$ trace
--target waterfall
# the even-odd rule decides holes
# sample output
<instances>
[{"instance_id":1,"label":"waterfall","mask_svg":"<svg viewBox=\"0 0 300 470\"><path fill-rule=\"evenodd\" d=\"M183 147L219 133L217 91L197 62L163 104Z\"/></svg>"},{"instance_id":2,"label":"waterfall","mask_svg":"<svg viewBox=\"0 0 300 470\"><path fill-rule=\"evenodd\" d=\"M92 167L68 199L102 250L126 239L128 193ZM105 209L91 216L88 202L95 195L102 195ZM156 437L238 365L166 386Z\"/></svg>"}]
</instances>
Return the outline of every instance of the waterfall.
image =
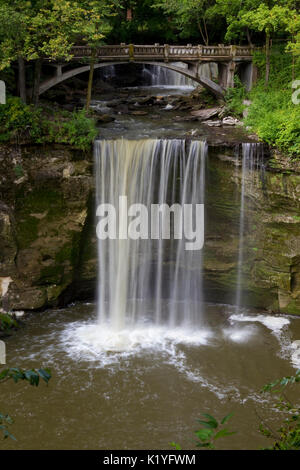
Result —
<instances>
[{"instance_id":1,"label":"waterfall","mask_svg":"<svg viewBox=\"0 0 300 470\"><path fill-rule=\"evenodd\" d=\"M260 168L260 175L263 181L264 170L263 155L263 144L257 143L242 143L242 163L241 186L240 208L239 231L239 242L238 251L237 270L236 293L236 297L235 301L236 311L238 313L241 307L242 295L242 280L243 276L244 254L245 221L245 198L246 186L247 184L247 189L251 194L251 188L255 175Z\"/></svg>"},{"instance_id":2,"label":"waterfall","mask_svg":"<svg viewBox=\"0 0 300 470\"><path fill-rule=\"evenodd\" d=\"M131 239L114 239L98 240L99 286L98 313L99 322L117 331L147 322L153 325L190 326L200 322L203 298L202 275L202 250L186 250L186 240L173 236L175 232L174 215L170 238L159 237ZM167 140L152 139L140 140L100 140L95 142L94 150L96 174L96 204L111 204L116 208L118 233L126 227L128 208L134 204L143 204L150 212L151 204L166 204L170 207L174 204L204 204L205 174L207 147L205 142L193 141L189 144L184 140L177 139ZM126 208L120 196L127 197Z\"/></svg>"},{"instance_id":3,"label":"waterfall","mask_svg":"<svg viewBox=\"0 0 300 470\"><path fill-rule=\"evenodd\" d=\"M113 64L111 65L107 65L107 66L103 68L101 72L103 77L106 81L110 81L112 79L116 77L116 72L115 65Z\"/></svg>"},{"instance_id":4,"label":"waterfall","mask_svg":"<svg viewBox=\"0 0 300 470\"><path fill-rule=\"evenodd\" d=\"M152 86L157 86L182 87L196 87L197 83L180 73L170 70L164 67L151 65L144 65L142 74L146 81ZM177 66L179 68L187 68L187 65L182 63L172 63L171 65Z\"/></svg>"}]
</instances>

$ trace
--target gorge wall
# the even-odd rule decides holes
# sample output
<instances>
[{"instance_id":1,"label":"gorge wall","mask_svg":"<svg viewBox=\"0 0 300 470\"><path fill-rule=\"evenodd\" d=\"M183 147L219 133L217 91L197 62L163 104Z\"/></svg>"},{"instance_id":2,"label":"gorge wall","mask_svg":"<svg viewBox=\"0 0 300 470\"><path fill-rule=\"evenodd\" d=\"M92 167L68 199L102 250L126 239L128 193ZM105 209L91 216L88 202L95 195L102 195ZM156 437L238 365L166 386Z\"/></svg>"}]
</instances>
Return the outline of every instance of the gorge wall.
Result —
<instances>
[{"instance_id":1,"label":"gorge wall","mask_svg":"<svg viewBox=\"0 0 300 470\"><path fill-rule=\"evenodd\" d=\"M94 185L92 152L88 155L65 146L39 147L24 147L17 149L10 147L1 147L0 154L0 306L5 310L35 310L64 305L74 300L94 298L97 274L97 247L95 229ZM263 178L257 175L246 183L245 249L242 287L244 305L300 315L300 172L290 171L266 171ZM207 171L205 244L204 251L204 291L206 300L234 304L237 272L238 230L240 199L240 161L237 157L237 147L210 146Z\"/></svg>"}]
</instances>

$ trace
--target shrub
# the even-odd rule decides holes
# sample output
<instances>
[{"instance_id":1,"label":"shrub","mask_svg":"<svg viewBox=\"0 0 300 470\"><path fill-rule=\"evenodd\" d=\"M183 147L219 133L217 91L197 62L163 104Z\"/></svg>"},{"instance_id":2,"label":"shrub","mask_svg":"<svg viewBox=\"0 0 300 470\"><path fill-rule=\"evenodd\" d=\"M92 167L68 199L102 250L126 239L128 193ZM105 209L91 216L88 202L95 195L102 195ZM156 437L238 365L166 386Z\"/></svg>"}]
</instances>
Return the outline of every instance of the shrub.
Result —
<instances>
[{"instance_id":1,"label":"shrub","mask_svg":"<svg viewBox=\"0 0 300 470\"><path fill-rule=\"evenodd\" d=\"M229 88L226 92L225 99L226 107L226 111L234 116L239 117L242 115L245 108L243 101L246 97L246 92L245 88L239 78L235 76L234 81L235 85L234 88Z\"/></svg>"},{"instance_id":2,"label":"shrub","mask_svg":"<svg viewBox=\"0 0 300 470\"><path fill-rule=\"evenodd\" d=\"M87 117L84 110L71 112L59 110L53 114L53 109L39 108L23 104L19 98L13 97L9 97L6 105L0 106L0 141L5 142L14 141L18 142L23 139L29 140L34 143L59 143L68 144L81 150L87 150L91 145L97 134L97 131L94 119Z\"/></svg>"},{"instance_id":3,"label":"shrub","mask_svg":"<svg viewBox=\"0 0 300 470\"><path fill-rule=\"evenodd\" d=\"M250 93L250 98L252 102L245 124L258 134L259 137L271 145L276 145L278 148L292 156L300 157L300 105L295 105L292 101L292 63L290 55L286 54L280 47L276 47L271 56L271 67L270 82L266 89L264 85L264 79L259 80L257 84ZM256 53L255 60L256 64L260 67L264 67L264 61L261 53ZM295 71L296 77L300 77L300 62L298 61L295 67Z\"/></svg>"}]
</instances>

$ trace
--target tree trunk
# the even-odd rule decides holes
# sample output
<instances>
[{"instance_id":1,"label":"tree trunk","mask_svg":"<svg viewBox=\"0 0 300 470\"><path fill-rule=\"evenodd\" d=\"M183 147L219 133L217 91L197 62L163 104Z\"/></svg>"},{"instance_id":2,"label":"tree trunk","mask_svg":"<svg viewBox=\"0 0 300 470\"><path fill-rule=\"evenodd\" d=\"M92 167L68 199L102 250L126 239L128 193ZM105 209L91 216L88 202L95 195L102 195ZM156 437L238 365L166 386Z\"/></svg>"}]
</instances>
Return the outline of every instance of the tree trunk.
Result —
<instances>
[{"instance_id":1,"label":"tree trunk","mask_svg":"<svg viewBox=\"0 0 300 470\"><path fill-rule=\"evenodd\" d=\"M265 79L265 87L269 86L268 85L270 72L270 34L268 33L266 33L266 51L265 49L266 60Z\"/></svg>"},{"instance_id":2,"label":"tree trunk","mask_svg":"<svg viewBox=\"0 0 300 470\"><path fill-rule=\"evenodd\" d=\"M41 74L42 63L42 59L37 59L35 63L34 74L34 81L32 97L32 101L35 106L37 106L39 101L39 90Z\"/></svg>"},{"instance_id":3,"label":"tree trunk","mask_svg":"<svg viewBox=\"0 0 300 470\"><path fill-rule=\"evenodd\" d=\"M205 44L207 47L209 43L209 39L207 27L205 17L203 17L203 21L205 33Z\"/></svg>"},{"instance_id":4,"label":"tree trunk","mask_svg":"<svg viewBox=\"0 0 300 470\"><path fill-rule=\"evenodd\" d=\"M25 62L23 58L22 57L18 57L18 83L19 93L21 100L25 105L26 103L26 79L25 66Z\"/></svg>"},{"instance_id":5,"label":"tree trunk","mask_svg":"<svg viewBox=\"0 0 300 470\"><path fill-rule=\"evenodd\" d=\"M253 47L253 44L252 44L250 32L248 27L246 27L246 34L249 46L252 47Z\"/></svg>"},{"instance_id":6,"label":"tree trunk","mask_svg":"<svg viewBox=\"0 0 300 470\"><path fill-rule=\"evenodd\" d=\"M292 79L294 82L295 78L295 54L293 49L292 51ZM292 34L292 39L291 37L292 43L294 43L296 42L295 36L296 35Z\"/></svg>"},{"instance_id":7,"label":"tree trunk","mask_svg":"<svg viewBox=\"0 0 300 470\"><path fill-rule=\"evenodd\" d=\"M91 59L89 76L87 92L86 109L87 113L89 111L91 99L92 91L93 80L94 70L94 65L95 61L94 54L93 54Z\"/></svg>"}]
</instances>

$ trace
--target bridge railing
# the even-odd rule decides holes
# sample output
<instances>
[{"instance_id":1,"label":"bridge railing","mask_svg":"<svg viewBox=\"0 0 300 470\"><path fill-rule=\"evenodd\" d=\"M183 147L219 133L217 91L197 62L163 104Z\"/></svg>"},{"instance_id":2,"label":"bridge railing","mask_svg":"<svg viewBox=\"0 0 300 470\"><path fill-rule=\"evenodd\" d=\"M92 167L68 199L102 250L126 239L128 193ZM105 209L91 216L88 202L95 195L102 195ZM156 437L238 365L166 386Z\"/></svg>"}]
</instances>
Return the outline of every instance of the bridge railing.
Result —
<instances>
[{"instance_id":1,"label":"bridge railing","mask_svg":"<svg viewBox=\"0 0 300 470\"><path fill-rule=\"evenodd\" d=\"M119 45L107 45L96 48L96 57L100 59L120 60L125 59L129 59L145 60L149 59L156 60L181 60L179 59L193 60L209 58L223 58L240 57L240 58L252 56L253 48L246 46L207 46L199 45L195 46L189 45L185 46L167 45L134 45L132 44L128 45L123 44ZM91 57L93 52L92 48L88 46L74 46L71 51L74 58L80 58Z\"/></svg>"}]
</instances>

